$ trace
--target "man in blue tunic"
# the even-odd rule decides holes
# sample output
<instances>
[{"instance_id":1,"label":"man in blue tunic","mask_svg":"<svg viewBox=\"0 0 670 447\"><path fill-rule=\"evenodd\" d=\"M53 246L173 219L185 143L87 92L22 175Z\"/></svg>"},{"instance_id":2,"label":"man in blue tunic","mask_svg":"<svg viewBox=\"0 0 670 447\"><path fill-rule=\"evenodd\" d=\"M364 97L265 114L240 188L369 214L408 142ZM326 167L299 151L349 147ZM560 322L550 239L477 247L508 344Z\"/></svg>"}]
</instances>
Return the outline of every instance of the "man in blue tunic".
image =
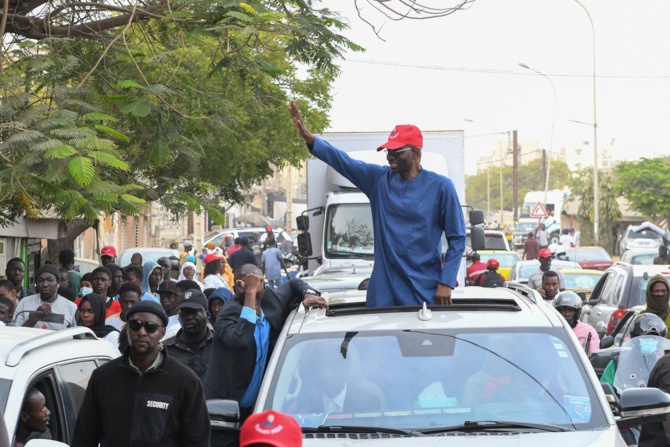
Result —
<instances>
[{"instance_id":1,"label":"man in blue tunic","mask_svg":"<svg viewBox=\"0 0 670 447\"><path fill-rule=\"evenodd\" d=\"M391 133L388 141L376 150L386 150L388 166L381 166L352 159L346 154L308 131L295 104L291 101L289 109L298 135L303 138L312 154L332 167L349 180L369 197L372 212L374 231L375 263L367 291L367 307L380 307L431 304L451 304L451 291L456 285L456 279L465 246L466 230L462 211L454 185L450 179L422 168L420 164L423 142L422 134L415 125L397 125ZM444 232L449 245L443 267L441 260L441 236Z\"/></svg>"}]
</instances>

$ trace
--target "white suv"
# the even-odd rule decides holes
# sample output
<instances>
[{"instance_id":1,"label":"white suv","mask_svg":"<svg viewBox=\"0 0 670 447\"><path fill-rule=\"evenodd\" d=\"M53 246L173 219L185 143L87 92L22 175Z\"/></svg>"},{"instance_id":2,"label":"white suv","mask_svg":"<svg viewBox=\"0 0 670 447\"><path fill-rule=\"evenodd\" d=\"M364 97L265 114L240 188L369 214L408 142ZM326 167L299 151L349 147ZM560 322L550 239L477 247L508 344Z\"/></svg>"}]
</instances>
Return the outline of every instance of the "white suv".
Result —
<instances>
[{"instance_id":1,"label":"white suv","mask_svg":"<svg viewBox=\"0 0 670 447\"><path fill-rule=\"evenodd\" d=\"M89 328L77 327L58 331L6 326L0 327L0 410L3 410L8 433L13 446L22 404L25 396L32 387L36 387L44 395L47 407L51 412L49 426L53 441L36 440L28 443L27 447L35 443L42 445L58 446L71 443L72 438L79 409L83 401L85 390L92 371L101 364L118 357L118 353L109 342L97 339Z\"/></svg>"},{"instance_id":2,"label":"white suv","mask_svg":"<svg viewBox=\"0 0 670 447\"><path fill-rule=\"evenodd\" d=\"M330 300L330 311L297 309L289 317L271 357L254 411L260 412L271 408L292 414L303 427L304 446L410 446L467 445L478 446L506 444L536 446L624 446L619 429L640 423L642 415L661 414L660 420L670 414L670 396L657 389L626 389L616 410L623 416L615 417L597 377L573 332L562 317L535 292L523 286L487 289L476 287L458 288L452 294L454 305L422 309L418 307L366 308L363 296L341 295ZM225 425L213 416L213 430ZM632 405L630 398L641 400Z\"/></svg>"}]
</instances>

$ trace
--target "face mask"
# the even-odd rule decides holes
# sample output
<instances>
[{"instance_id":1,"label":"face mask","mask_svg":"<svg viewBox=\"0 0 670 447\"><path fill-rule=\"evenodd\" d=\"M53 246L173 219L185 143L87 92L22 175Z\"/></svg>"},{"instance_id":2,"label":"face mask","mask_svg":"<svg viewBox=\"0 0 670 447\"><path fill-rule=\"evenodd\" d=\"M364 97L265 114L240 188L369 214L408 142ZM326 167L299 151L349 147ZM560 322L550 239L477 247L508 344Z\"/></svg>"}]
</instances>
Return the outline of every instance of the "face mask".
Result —
<instances>
[{"instance_id":1,"label":"face mask","mask_svg":"<svg viewBox=\"0 0 670 447\"><path fill-rule=\"evenodd\" d=\"M643 354L648 355L652 354L656 352L658 343L656 340L650 339L640 339L639 342L640 349Z\"/></svg>"},{"instance_id":2,"label":"face mask","mask_svg":"<svg viewBox=\"0 0 670 447\"><path fill-rule=\"evenodd\" d=\"M83 287L81 288L80 289L80 294L82 297L88 295L88 294L93 293L93 289L88 287Z\"/></svg>"}]
</instances>

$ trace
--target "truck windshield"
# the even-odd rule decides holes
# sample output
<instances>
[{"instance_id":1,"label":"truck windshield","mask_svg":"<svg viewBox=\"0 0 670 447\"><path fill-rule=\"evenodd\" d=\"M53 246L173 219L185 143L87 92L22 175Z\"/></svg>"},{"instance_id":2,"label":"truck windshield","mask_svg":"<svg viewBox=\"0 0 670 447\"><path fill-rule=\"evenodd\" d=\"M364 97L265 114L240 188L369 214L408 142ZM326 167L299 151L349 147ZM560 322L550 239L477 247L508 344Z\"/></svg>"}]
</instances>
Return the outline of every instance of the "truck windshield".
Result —
<instances>
[{"instance_id":1,"label":"truck windshield","mask_svg":"<svg viewBox=\"0 0 670 447\"><path fill-rule=\"evenodd\" d=\"M366 203L359 204L342 204L329 207L329 211L326 217L326 237L324 243L325 251L330 258L341 258L362 257L372 259L374 254L374 235L372 217L370 205Z\"/></svg>"}]
</instances>

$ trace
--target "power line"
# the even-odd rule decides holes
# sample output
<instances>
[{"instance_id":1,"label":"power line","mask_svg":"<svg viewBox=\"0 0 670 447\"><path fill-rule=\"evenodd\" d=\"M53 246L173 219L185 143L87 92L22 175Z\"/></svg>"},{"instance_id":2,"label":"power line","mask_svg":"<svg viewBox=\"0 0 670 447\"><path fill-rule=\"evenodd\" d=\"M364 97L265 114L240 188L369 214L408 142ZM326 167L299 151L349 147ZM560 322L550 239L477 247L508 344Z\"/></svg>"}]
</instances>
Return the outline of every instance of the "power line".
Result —
<instances>
[{"instance_id":1,"label":"power line","mask_svg":"<svg viewBox=\"0 0 670 447\"><path fill-rule=\"evenodd\" d=\"M536 75L525 71L509 70L481 68L461 67L450 67L430 65L407 64L385 61L368 61L352 59L346 59L346 62L360 63L364 64L389 66L430 70L449 71L472 73L509 75L522 76L536 76ZM670 79L670 75L608 75L599 74L597 78L624 79ZM593 78L593 73L567 73L547 73L548 76L570 78Z\"/></svg>"}]
</instances>

